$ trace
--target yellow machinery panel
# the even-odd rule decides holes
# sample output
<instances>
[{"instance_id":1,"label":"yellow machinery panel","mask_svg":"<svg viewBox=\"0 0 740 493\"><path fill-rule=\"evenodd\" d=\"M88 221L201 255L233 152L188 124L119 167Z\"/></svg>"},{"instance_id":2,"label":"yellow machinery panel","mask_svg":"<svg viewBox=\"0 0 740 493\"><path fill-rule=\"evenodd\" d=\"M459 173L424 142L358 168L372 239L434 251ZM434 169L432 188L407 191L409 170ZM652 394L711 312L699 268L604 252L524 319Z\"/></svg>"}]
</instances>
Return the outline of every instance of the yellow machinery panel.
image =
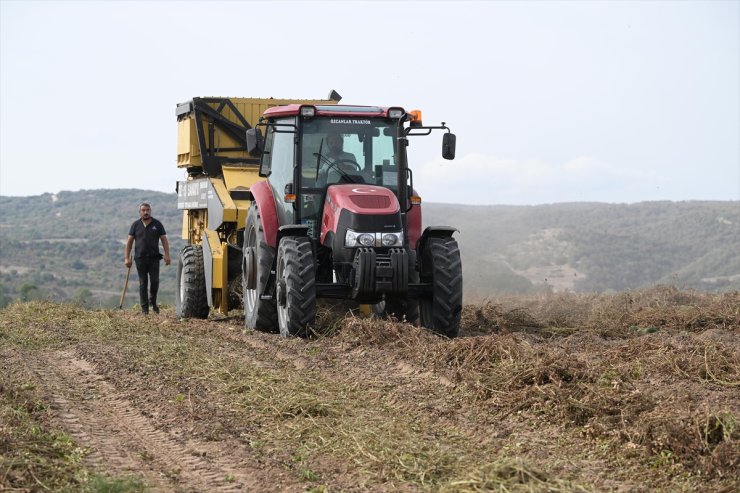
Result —
<instances>
[{"instance_id":1,"label":"yellow machinery panel","mask_svg":"<svg viewBox=\"0 0 740 493\"><path fill-rule=\"evenodd\" d=\"M228 249L226 244L220 241L218 233L207 228L204 232L205 241L202 244L203 248L204 264L204 270L206 282L206 293L209 306L224 314L228 314Z\"/></svg>"},{"instance_id":2,"label":"yellow machinery panel","mask_svg":"<svg viewBox=\"0 0 740 493\"><path fill-rule=\"evenodd\" d=\"M257 166L223 166L222 169L224 184L229 192L247 191L250 187L264 178L259 176ZM245 226L247 211L250 205L250 201L232 198L236 208L236 213L237 229L243 229ZM234 194L233 196L239 196Z\"/></svg>"},{"instance_id":3,"label":"yellow machinery panel","mask_svg":"<svg viewBox=\"0 0 740 493\"><path fill-rule=\"evenodd\" d=\"M200 155L195 126L195 118L186 118L178 122L178 134L177 145L178 167L189 166L193 161L200 165Z\"/></svg>"},{"instance_id":4,"label":"yellow machinery panel","mask_svg":"<svg viewBox=\"0 0 740 493\"><path fill-rule=\"evenodd\" d=\"M224 279L224 270L223 266L224 252L217 232L206 229L204 233L206 237L209 248L212 258L213 277L212 288L222 288L226 283Z\"/></svg>"},{"instance_id":5,"label":"yellow machinery panel","mask_svg":"<svg viewBox=\"0 0 740 493\"><path fill-rule=\"evenodd\" d=\"M241 188L248 189L257 182L263 179L259 175L259 170L257 166L251 167L241 167L223 166L222 170L224 180L226 187L229 191L236 190Z\"/></svg>"},{"instance_id":6,"label":"yellow machinery panel","mask_svg":"<svg viewBox=\"0 0 740 493\"><path fill-rule=\"evenodd\" d=\"M209 189L208 211L210 220L208 228L218 229L223 222L236 222L237 215L236 206L229 193L223 180L216 178L210 178L210 184L214 193L213 195Z\"/></svg>"},{"instance_id":7,"label":"yellow machinery panel","mask_svg":"<svg viewBox=\"0 0 740 493\"><path fill-rule=\"evenodd\" d=\"M246 129L255 126L266 109L276 106L292 104L310 104L325 105L336 104L336 101L330 100L275 99L271 98L207 98L203 97L177 106L178 121L177 166L192 168L202 166L204 149L211 150L213 155L238 161L251 162L255 161L245 150L242 140Z\"/></svg>"},{"instance_id":8,"label":"yellow machinery panel","mask_svg":"<svg viewBox=\"0 0 740 493\"><path fill-rule=\"evenodd\" d=\"M177 207L185 212L183 222L183 237L193 238L193 232L206 228L214 231L218 229L225 223L236 223L238 219L237 202L245 205L241 207L248 207L248 201L234 201L230 193L232 189L228 189L225 180L219 177L215 178L202 177L177 183L178 197Z\"/></svg>"},{"instance_id":9,"label":"yellow machinery panel","mask_svg":"<svg viewBox=\"0 0 740 493\"><path fill-rule=\"evenodd\" d=\"M185 240L190 240L190 217L189 210L183 210L181 238Z\"/></svg>"},{"instance_id":10,"label":"yellow machinery panel","mask_svg":"<svg viewBox=\"0 0 740 493\"><path fill-rule=\"evenodd\" d=\"M219 229L224 223L235 223L235 227L226 228L229 232L244 229L250 201L245 198L233 198L240 197L239 192L248 191L253 184L263 179L258 175L258 168L251 166L224 166L222 170L224 176L216 178L200 177L178 183L178 209L183 210L182 237L190 243L199 244L202 230L206 228L213 230Z\"/></svg>"}]
</instances>

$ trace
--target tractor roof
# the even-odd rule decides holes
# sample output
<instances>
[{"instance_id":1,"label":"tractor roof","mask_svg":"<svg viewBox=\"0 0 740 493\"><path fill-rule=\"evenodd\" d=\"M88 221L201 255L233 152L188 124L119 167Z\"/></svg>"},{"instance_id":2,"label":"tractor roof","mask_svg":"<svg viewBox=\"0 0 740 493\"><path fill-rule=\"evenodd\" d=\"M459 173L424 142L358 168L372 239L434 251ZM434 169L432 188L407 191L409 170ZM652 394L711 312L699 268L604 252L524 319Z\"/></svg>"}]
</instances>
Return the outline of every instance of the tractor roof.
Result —
<instances>
[{"instance_id":1,"label":"tractor roof","mask_svg":"<svg viewBox=\"0 0 740 493\"><path fill-rule=\"evenodd\" d=\"M316 111L316 116L335 116L376 117L388 117L388 107L345 105L315 105ZM265 118L271 118L298 115L301 107L307 105L295 104L291 104L283 106L278 106L267 109L264 113ZM396 109L401 107L392 107Z\"/></svg>"}]
</instances>

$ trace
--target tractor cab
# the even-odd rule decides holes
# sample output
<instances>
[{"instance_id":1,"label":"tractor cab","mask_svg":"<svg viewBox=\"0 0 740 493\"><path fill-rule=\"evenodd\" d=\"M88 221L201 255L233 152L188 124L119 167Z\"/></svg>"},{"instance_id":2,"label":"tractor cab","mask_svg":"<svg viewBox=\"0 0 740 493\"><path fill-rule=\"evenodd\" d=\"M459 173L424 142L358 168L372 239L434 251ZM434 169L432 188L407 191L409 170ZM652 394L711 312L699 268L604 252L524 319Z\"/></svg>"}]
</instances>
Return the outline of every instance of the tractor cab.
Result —
<instances>
[{"instance_id":1,"label":"tractor cab","mask_svg":"<svg viewBox=\"0 0 740 493\"><path fill-rule=\"evenodd\" d=\"M397 139L398 116L390 118L386 108L351 106L291 106L272 108L264 113L266 136L260 174L267 177L276 199L281 224L302 224L307 226L311 239L318 240L320 236L320 223L327 190L333 184L360 184L381 186L390 189L397 197L399 166Z\"/></svg>"}]
</instances>

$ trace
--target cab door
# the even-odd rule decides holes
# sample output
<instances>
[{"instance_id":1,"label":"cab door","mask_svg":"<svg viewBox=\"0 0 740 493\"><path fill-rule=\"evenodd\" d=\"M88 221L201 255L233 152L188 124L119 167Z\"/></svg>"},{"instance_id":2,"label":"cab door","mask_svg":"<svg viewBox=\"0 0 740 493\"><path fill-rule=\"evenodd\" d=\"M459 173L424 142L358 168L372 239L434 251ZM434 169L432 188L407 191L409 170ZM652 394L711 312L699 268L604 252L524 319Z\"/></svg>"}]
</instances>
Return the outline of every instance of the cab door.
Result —
<instances>
[{"instance_id":1,"label":"cab door","mask_svg":"<svg viewBox=\"0 0 740 493\"><path fill-rule=\"evenodd\" d=\"M285 201L286 192L292 190L295 164L295 118L277 119L273 124L268 126L263 157L261 167L261 174L266 175L270 184L275 202L279 225L291 224L294 222L294 215L293 204Z\"/></svg>"}]
</instances>

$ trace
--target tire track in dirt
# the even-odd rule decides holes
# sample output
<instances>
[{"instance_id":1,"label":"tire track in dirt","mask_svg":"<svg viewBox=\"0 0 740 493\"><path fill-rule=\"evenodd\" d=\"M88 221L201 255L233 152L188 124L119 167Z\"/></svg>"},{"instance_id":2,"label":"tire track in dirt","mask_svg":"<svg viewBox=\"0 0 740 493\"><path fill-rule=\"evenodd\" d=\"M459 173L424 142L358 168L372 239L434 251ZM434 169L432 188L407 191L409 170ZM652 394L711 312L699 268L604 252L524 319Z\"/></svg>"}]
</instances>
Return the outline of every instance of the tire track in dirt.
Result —
<instances>
[{"instance_id":1,"label":"tire track in dirt","mask_svg":"<svg viewBox=\"0 0 740 493\"><path fill-rule=\"evenodd\" d=\"M332 347L321 348L327 355L322 358L311 359L305 356L297 349L288 344L280 345L281 342L291 342L275 336L275 344L264 336L242 336L247 345L254 349L271 355L275 360L282 361L291 365L297 370L314 370L325 374L333 380L342 379L349 381L365 380L368 372L368 366L376 370L387 379L392 379L404 384L415 384L436 388L443 387L449 391L458 386L446 376L437 372L417 366L401 358L380 354L374 351L369 351L365 348L358 348L336 355L327 353L336 353L336 349Z\"/></svg>"},{"instance_id":2,"label":"tire track in dirt","mask_svg":"<svg viewBox=\"0 0 740 493\"><path fill-rule=\"evenodd\" d=\"M153 491L220 491L265 490L265 483L243 473L260 466L246 463L246 458L234 464L234 459L239 457L233 446L222 443L206 443L175 436L156 428L155 423L147 417L100 375L90 363L76 357L73 351L60 351L36 356L27 353L23 359L25 366L37 376L42 385L49 393L53 411L63 427L79 444L90 448L89 459L93 464L104 467L105 472L128 475L134 473L142 474Z\"/></svg>"},{"instance_id":3,"label":"tire track in dirt","mask_svg":"<svg viewBox=\"0 0 740 493\"><path fill-rule=\"evenodd\" d=\"M208 321L208 337L215 337L233 344L234 357L257 367L286 366L302 373L310 372L328 382L341 382L351 387L362 381L368 388L383 389L378 393L384 395L383 402L402 415L421 415L433 418L436 423L443 425L474 442L484 445L500 443L519 426L514 422L501 420L490 404L471 397L465 381L456 382L445 372L410 360L393 348L379 348L361 344L352 348L346 348L336 344L331 338L310 342L294 338L286 339L278 335L251 331L244 333L242 329L230 321Z\"/></svg>"},{"instance_id":4,"label":"tire track in dirt","mask_svg":"<svg viewBox=\"0 0 740 493\"><path fill-rule=\"evenodd\" d=\"M482 444L491 442L509 434L508 427L497 421L497 431L492 433L489 426L493 416L479 410L479 406L457 399L452 402L448 399L458 386L443 374L410 362L403 357L371 348L359 347L345 352L329 345L321 348L321 356L307 357L298 345L303 341L287 340L267 333L237 336L256 352L250 355L250 360L261 360L267 358L290 365L297 371L312 371L328 381L343 382L351 385L360 381L370 386L383 388L387 399L386 403L402 413L416 414L422 409L425 415L433 414L437 423L444 423L461 434ZM378 378L369 378L373 374Z\"/></svg>"}]
</instances>

